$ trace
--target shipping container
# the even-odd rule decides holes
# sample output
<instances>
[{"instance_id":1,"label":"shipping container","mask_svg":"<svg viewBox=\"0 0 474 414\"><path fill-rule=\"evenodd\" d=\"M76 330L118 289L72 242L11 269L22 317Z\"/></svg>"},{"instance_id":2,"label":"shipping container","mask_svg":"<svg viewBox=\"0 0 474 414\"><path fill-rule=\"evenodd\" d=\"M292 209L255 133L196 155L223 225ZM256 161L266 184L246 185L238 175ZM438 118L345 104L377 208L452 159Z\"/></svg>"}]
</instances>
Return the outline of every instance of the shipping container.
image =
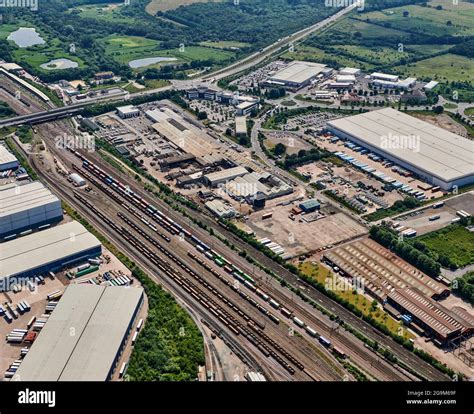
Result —
<instances>
[{"instance_id":1,"label":"shipping container","mask_svg":"<svg viewBox=\"0 0 474 414\"><path fill-rule=\"evenodd\" d=\"M317 337L318 334L317 333L314 329L308 326L307 325L305 329L307 333L313 337Z\"/></svg>"},{"instance_id":2,"label":"shipping container","mask_svg":"<svg viewBox=\"0 0 474 414\"><path fill-rule=\"evenodd\" d=\"M293 320L295 324L301 327L304 327L305 326L304 322L295 316L294 318L293 316Z\"/></svg>"},{"instance_id":3,"label":"shipping container","mask_svg":"<svg viewBox=\"0 0 474 414\"><path fill-rule=\"evenodd\" d=\"M331 346L331 342L326 338L324 336L320 336L319 338L319 342L326 347L330 347Z\"/></svg>"}]
</instances>

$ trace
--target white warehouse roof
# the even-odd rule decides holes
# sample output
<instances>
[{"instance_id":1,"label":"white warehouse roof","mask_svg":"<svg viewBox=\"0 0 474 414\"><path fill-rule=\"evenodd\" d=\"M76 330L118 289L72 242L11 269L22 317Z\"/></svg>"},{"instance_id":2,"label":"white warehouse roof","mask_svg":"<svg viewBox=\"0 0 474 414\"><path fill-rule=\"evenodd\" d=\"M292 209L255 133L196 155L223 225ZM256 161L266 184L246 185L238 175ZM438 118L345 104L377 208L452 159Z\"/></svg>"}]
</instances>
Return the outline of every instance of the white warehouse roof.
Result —
<instances>
[{"instance_id":1,"label":"white warehouse roof","mask_svg":"<svg viewBox=\"0 0 474 414\"><path fill-rule=\"evenodd\" d=\"M379 79L394 82L398 82L400 76L388 74L377 72L375 72L370 75L370 76L375 79Z\"/></svg>"},{"instance_id":2,"label":"white warehouse roof","mask_svg":"<svg viewBox=\"0 0 474 414\"><path fill-rule=\"evenodd\" d=\"M315 77L325 69L327 65L310 62L294 61L285 68L277 72L277 73L270 77L270 80L280 82L304 83Z\"/></svg>"},{"instance_id":3,"label":"white warehouse roof","mask_svg":"<svg viewBox=\"0 0 474 414\"><path fill-rule=\"evenodd\" d=\"M60 225L9 241L3 243L0 252L0 260L2 264L0 267L0 281L6 277L13 277L38 268L64 260L70 257L95 248L100 248L101 244L99 240L78 222L75 221Z\"/></svg>"},{"instance_id":4,"label":"white warehouse roof","mask_svg":"<svg viewBox=\"0 0 474 414\"><path fill-rule=\"evenodd\" d=\"M41 182L37 181L20 186L18 185L4 187L0 187L0 235L14 232L19 229L23 230L33 227L37 224L62 218L62 209L60 200L47 189Z\"/></svg>"},{"instance_id":5,"label":"white warehouse roof","mask_svg":"<svg viewBox=\"0 0 474 414\"><path fill-rule=\"evenodd\" d=\"M22 381L104 381L108 380L121 347L142 300L144 290L140 287L101 286L86 284L71 284L66 289L64 294L35 341L14 377ZM72 326L75 334L71 335Z\"/></svg>"},{"instance_id":6,"label":"white warehouse roof","mask_svg":"<svg viewBox=\"0 0 474 414\"><path fill-rule=\"evenodd\" d=\"M139 109L136 107L132 105L129 105L125 106L117 107L117 109L120 113L125 114L127 114L139 112Z\"/></svg>"},{"instance_id":7,"label":"white warehouse roof","mask_svg":"<svg viewBox=\"0 0 474 414\"><path fill-rule=\"evenodd\" d=\"M444 182L449 182L470 176L474 176L474 142L463 137L391 108L387 108L330 121L328 125L335 133L339 132L353 137L362 143L372 146L396 159L400 160ZM412 136L415 146L399 145L405 138Z\"/></svg>"},{"instance_id":8,"label":"white warehouse roof","mask_svg":"<svg viewBox=\"0 0 474 414\"><path fill-rule=\"evenodd\" d=\"M0 171L6 169L13 168L9 165L15 164L15 166L18 166L18 161L16 157L3 145L0 145Z\"/></svg>"},{"instance_id":9,"label":"white warehouse roof","mask_svg":"<svg viewBox=\"0 0 474 414\"><path fill-rule=\"evenodd\" d=\"M221 182L233 179L237 177L248 173L247 169L241 166L231 168L212 173L205 175L205 178L212 183L216 182Z\"/></svg>"}]
</instances>

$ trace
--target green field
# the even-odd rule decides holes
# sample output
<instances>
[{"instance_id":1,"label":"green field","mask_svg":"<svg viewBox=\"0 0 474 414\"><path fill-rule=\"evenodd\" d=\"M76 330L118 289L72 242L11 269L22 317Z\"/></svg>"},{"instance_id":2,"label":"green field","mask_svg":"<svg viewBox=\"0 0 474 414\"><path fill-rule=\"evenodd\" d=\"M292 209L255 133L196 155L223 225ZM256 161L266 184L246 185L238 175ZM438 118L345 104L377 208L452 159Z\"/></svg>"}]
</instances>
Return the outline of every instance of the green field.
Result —
<instances>
[{"instance_id":1,"label":"green field","mask_svg":"<svg viewBox=\"0 0 474 414\"><path fill-rule=\"evenodd\" d=\"M463 36L474 35L474 4L463 3L463 7L456 7L444 8L445 3L449 6L451 2L438 2L429 7L425 7L413 5L387 9L380 11L365 13L360 14L358 18L364 20L405 31L429 35L435 33L440 36L444 35ZM442 10L436 10L436 5L441 5ZM404 16L404 12L408 12L409 16ZM447 24L451 21L451 25Z\"/></svg>"},{"instance_id":2,"label":"green field","mask_svg":"<svg viewBox=\"0 0 474 414\"><path fill-rule=\"evenodd\" d=\"M178 63L189 62L195 60L211 60L217 63L231 59L235 56L234 52L213 48L201 46L194 46L184 47L183 52L179 49L160 49L160 42L158 41L141 37L110 35L101 41L105 48L106 54L122 64L127 64L132 60L153 57L173 57L178 60L171 62L173 64ZM157 67L170 63L168 62L162 62L154 65L145 66L142 70L153 67Z\"/></svg>"},{"instance_id":3,"label":"green field","mask_svg":"<svg viewBox=\"0 0 474 414\"><path fill-rule=\"evenodd\" d=\"M394 70L398 73L402 73L406 75L412 75L421 78L429 78L444 82L449 81L474 81L474 60L461 56L448 53L443 55L421 60L412 64L394 67Z\"/></svg>"},{"instance_id":4,"label":"green field","mask_svg":"<svg viewBox=\"0 0 474 414\"><path fill-rule=\"evenodd\" d=\"M10 43L12 47L12 53L15 62L21 65L26 64L32 66L38 70L44 72L51 72L40 68L40 65L45 63L53 59L65 58L77 62L80 68L84 67L85 65L84 61L77 56L70 53L66 45L62 44L60 40L51 36L47 33L34 25L21 23L17 25L8 25L0 26L0 39L5 39L14 31L21 27L28 27L35 28L36 30L45 41L46 43L42 45L37 45L26 48L19 48L12 40Z\"/></svg>"},{"instance_id":5,"label":"green field","mask_svg":"<svg viewBox=\"0 0 474 414\"><path fill-rule=\"evenodd\" d=\"M110 56L115 60L126 65L131 60L155 56L159 56L158 51L160 44L158 41L141 37L129 36L121 36L111 35L101 40L101 42L105 48L106 54Z\"/></svg>"},{"instance_id":6,"label":"green field","mask_svg":"<svg viewBox=\"0 0 474 414\"><path fill-rule=\"evenodd\" d=\"M83 18L88 18L106 22L123 23L127 24L131 23L136 22L135 19L124 16L119 14L122 4L111 4L109 5L85 5L77 7L70 9L70 14L76 14Z\"/></svg>"},{"instance_id":7,"label":"green field","mask_svg":"<svg viewBox=\"0 0 474 414\"><path fill-rule=\"evenodd\" d=\"M220 0L151 0L147 6L146 11L154 16L158 11L166 11L173 10L181 6L189 5L195 3L205 3L210 1L217 2Z\"/></svg>"},{"instance_id":8,"label":"green field","mask_svg":"<svg viewBox=\"0 0 474 414\"><path fill-rule=\"evenodd\" d=\"M465 112L466 114L470 116L474 115L474 107L472 107L465 110Z\"/></svg>"},{"instance_id":9,"label":"green field","mask_svg":"<svg viewBox=\"0 0 474 414\"><path fill-rule=\"evenodd\" d=\"M240 48L238 49L244 48L250 46L250 43L231 41L206 41L199 44L202 46L209 47L219 49Z\"/></svg>"},{"instance_id":10,"label":"green field","mask_svg":"<svg viewBox=\"0 0 474 414\"><path fill-rule=\"evenodd\" d=\"M331 60L337 62L339 65L344 66L359 67L366 70L371 70L371 64L362 63L354 59L345 56L332 54L318 48L307 45L297 45L293 52L288 51L281 56L286 59L297 60L320 62L327 60Z\"/></svg>"},{"instance_id":11,"label":"green field","mask_svg":"<svg viewBox=\"0 0 474 414\"><path fill-rule=\"evenodd\" d=\"M386 65L396 63L401 59L410 57L412 54L405 52L400 52L394 48L382 47L367 47L352 45L346 46L336 46L336 49L350 55L355 59L365 60L373 63Z\"/></svg>"},{"instance_id":12,"label":"green field","mask_svg":"<svg viewBox=\"0 0 474 414\"><path fill-rule=\"evenodd\" d=\"M459 225L452 225L440 230L426 234L416 238L415 240L423 243L433 252L440 256L445 256L451 260L457 267L463 267L474 263L474 233Z\"/></svg>"}]
</instances>

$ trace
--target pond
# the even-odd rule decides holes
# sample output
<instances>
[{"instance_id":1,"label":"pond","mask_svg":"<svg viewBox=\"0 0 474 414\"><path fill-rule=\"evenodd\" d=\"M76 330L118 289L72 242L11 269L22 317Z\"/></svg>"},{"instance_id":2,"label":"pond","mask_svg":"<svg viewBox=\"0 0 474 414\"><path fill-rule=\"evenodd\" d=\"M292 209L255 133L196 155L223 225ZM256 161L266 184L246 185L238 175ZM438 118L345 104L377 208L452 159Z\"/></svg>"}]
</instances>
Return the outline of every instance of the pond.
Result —
<instances>
[{"instance_id":1,"label":"pond","mask_svg":"<svg viewBox=\"0 0 474 414\"><path fill-rule=\"evenodd\" d=\"M44 39L38 33L35 28L24 28L22 27L13 32L8 36L7 40L13 41L18 47L23 48L31 47L32 46L46 43Z\"/></svg>"},{"instance_id":2,"label":"pond","mask_svg":"<svg viewBox=\"0 0 474 414\"><path fill-rule=\"evenodd\" d=\"M41 68L47 70L61 70L65 69L76 68L79 66L78 63L68 59L64 58L58 58L60 59L55 59L40 65Z\"/></svg>"},{"instance_id":3,"label":"pond","mask_svg":"<svg viewBox=\"0 0 474 414\"><path fill-rule=\"evenodd\" d=\"M143 67L157 63L162 62L168 62L175 61L178 59L171 57L153 57L151 58L145 58L141 59L133 60L129 62L129 66L132 68L138 68Z\"/></svg>"}]
</instances>

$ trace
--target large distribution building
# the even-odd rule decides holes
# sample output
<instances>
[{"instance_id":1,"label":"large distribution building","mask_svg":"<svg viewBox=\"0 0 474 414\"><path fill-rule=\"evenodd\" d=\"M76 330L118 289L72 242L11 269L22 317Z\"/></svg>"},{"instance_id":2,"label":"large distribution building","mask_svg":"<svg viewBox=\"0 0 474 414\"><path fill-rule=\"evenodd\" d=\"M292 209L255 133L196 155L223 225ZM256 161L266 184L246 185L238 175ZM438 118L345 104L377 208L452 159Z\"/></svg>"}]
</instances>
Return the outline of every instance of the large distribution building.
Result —
<instances>
[{"instance_id":1,"label":"large distribution building","mask_svg":"<svg viewBox=\"0 0 474 414\"><path fill-rule=\"evenodd\" d=\"M463 137L391 108L385 108L327 122L329 130L339 137L352 141L372 151L414 173L426 182L446 190L474 183L474 142Z\"/></svg>"},{"instance_id":2,"label":"large distribution building","mask_svg":"<svg viewBox=\"0 0 474 414\"><path fill-rule=\"evenodd\" d=\"M0 145L0 171L4 171L14 169L18 167L19 163L17 159L4 145Z\"/></svg>"},{"instance_id":3,"label":"large distribution building","mask_svg":"<svg viewBox=\"0 0 474 414\"><path fill-rule=\"evenodd\" d=\"M308 85L312 80L316 78L326 70L328 70L327 65L310 62L296 61L292 62L286 67L269 77L266 82L278 86L288 87L296 90Z\"/></svg>"},{"instance_id":4,"label":"large distribution building","mask_svg":"<svg viewBox=\"0 0 474 414\"><path fill-rule=\"evenodd\" d=\"M66 266L70 266L81 261L101 255L101 244L99 240L78 222L73 221L9 241L3 243L0 252L0 283L4 286L9 285L8 280L16 281L51 271L56 271Z\"/></svg>"},{"instance_id":5,"label":"large distribution building","mask_svg":"<svg viewBox=\"0 0 474 414\"><path fill-rule=\"evenodd\" d=\"M106 381L111 379L127 339L143 302L144 294L141 287L97 286L88 284L72 284L67 287L64 294L22 362L13 379L24 381ZM70 334L74 327L74 335Z\"/></svg>"},{"instance_id":6,"label":"large distribution building","mask_svg":"<svg viewBox=\"0 0 474 414\"><path fill-rule=\"evenodd\" d=\"M48 224L60 221L63 215L62 210L61 201L54 195L41 182L33 182L20 186L13 184L0 187L0 239Z\"/></svg>"}]
</instances>

